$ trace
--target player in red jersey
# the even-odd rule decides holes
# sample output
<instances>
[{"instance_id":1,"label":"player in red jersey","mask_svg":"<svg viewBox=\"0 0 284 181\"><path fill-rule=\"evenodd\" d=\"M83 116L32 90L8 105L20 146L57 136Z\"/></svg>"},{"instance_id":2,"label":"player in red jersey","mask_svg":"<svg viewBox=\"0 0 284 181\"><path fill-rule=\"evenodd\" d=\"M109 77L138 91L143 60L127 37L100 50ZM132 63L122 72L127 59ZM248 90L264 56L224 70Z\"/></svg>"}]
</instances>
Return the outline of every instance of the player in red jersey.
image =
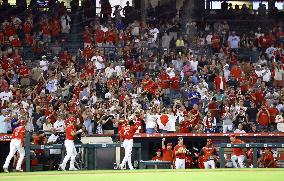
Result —
<instances>
[{"instance_id":1,"label":"player in red jersey","mask_svg":"<svg viewBox=\"0 0 284 181\"><path fill-rule=\"evenodd\" d=\"M174 152L173 150L175 157L175 168L178 169L185 169L185 159L187 150L185 145L183 143L183 139L184 138L180 137L178 139L178 143L174 148Z\"/></svg>"},{"instance_id":2,"label":"player in red jersey","mask_svg":"<svg viewBox=\"0 0 284 181\"><path fill-rule=\"evenodd\" d=\"M165 138L163 138L162 141L162 148L163 154L162 158L163 156L163 161L171 161L169 162L173 163L173 154L172 147L172 143L167 143L167 145L165 145Z\"/></svg>"},{"instance_id":3,"label":"player in red jersey","mask_svg":"<svg viewBox=\"0 0 284 181\"><path fill-rule=\"evenodd\" d=\"M200 155L204 155L204 168L207 169L211 168L214 169L216 168L215 164L215 160L216 156L218 156L216 149L213 146L212 141L211 139L207 139L207 143L205 147L203 147L200 153Z\"/></svg>"},{"instance_id":4,"label":"player in red jersey","mask_svg":"<svg viewBox=\"0 0 284 181\"><path fill-rule=\"evenodd\" d=\"M263 156L261 160L263 164L264 168L276 168L277 163L276 162L274 156L273 158L273 154L270 148L265 148Z\"/></svg>"},{"instance_id":5,"label":"player in red jersey","mask_svg":"<svg viewBox=\"0 0 284 181\"><path fill-rule=\"evenodd\" d=\"M158 149L156 152L156 156L152 157L152 160L155 161L162 161L162 159L161 152L162 154L161 149Z\"/></svg>"},{"instance_id":6,"label":"player in red jersey","mask_svg":"<svg viewBox=\"0 0 284 181\"><path fill-rule=\"evenodd\" d=\"M25 156L24 142L26 131L25 124L26 126L26 121L24 120L20 120L20 126L14 129L12 136L12 139L10 143L10 151L7 157L4 166L3 164L3 169L5 173L9 173L8 168L11 160L17 151L18 151L19 155L20 155L16 166L16 171L20 172L24 172L23 171L21 168L21 166Z\"/></svg>"},{"instance_id":7,"label":"player in red jersey","mask_svg":"<svg viewBox=\"0 0 284 181\"><path fill-rule=\"evenodd\" d=\"M231 159L235 168L242 168L246 167L244 165L245 156L242 148L233 148L233 156L232 154ZM230 140L232 144L243 144L245 143L241 140L236 138L236 135L232 134L231 133Z\"/></svg>"},{"instance_id":8,"label":"player in red jersey","mask_svg":"<svg viewBox=\"0 0 284 181\"><path fill-rule=\"evenodd\" d=\"M72 170L77 170L74 165L75 161L75 160L77 153L74 143L75 137L77 134L82 133L82 129L76 131L76 119L69 119L69 124L66 128L66 139L64 143L66 150L67 153L62 163L62 164L59 165L59 170L65 171L66 164L69 160L70 158L70 165L69 170L74 171Z\"/></svg>"},{"instance_id":9,"label":"player in red jersey","mask_svg":"<svg viewBox=\"0 0 284 181\"><path fill-rule=\"evenodd\" d=\"M122 141L123 139L123 146L125 150L125 156L121 164L119 165L120 169L126 168L125 167L127 161L128 163L129 169L132 170L134 169L132 165L131 159L133 143L133 137L138 128L138 126L134 124L133 120L130 120L128 124L129 125L127 125L121 129L119 134L121 139Z\"/></svg>"}]
</instances>

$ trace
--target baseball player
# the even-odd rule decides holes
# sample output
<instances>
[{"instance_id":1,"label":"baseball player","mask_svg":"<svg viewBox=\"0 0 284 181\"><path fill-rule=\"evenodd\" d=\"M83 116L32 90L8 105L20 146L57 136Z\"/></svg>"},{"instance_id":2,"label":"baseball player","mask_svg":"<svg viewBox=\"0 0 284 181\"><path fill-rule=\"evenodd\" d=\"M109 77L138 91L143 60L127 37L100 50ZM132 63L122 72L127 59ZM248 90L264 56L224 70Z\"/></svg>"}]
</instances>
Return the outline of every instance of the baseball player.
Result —
<instances>
[{"instance_id":1,"label":"baseball player","mask_svg":"<svg viewBox=\"0 0 284 181\"><path fill-rule=\"evenodd\" d=\"M178 169L185 169L185 159L187 150L185 145L183 143L183 138L181 137L178 138L178 143L174 148L174 154L176 159L175 160L175 168Z\"/></svg>"},{"instance_id":2,"label":"baseball player","mask_svg":"<svg viewBox=\"0 0 284 181\"><path fill-rule=\"evenodd\" d=\"M214 148L212 144L212 140L211 139L207 139L207 143L205 147L203 147L200 153L200 155L204 155L204 168L206 169L210 169L208 168L214 169L216 168L215 164L215 160L216 156L218 156L216 149Z\"/></svg>"},{"instance_id":3,"label":"baseball player","mask_svg":"<svg viewBox=\"0 0 284 181\"><path fill-rule=\"evenodd\" d=\"M77 153L74 143L75 137L76 135L82 133L82 129L76 131L76 120L74 117L73 119L69 119L69 124L66 129L66 139L64 143L66 150L67 153L62 163L62 164L59 165L59 170L65 171L66 164L69 160L70 158L70 165L69 170L72 171L77 170L74 165L75 161L75 160Z\"/></svg>"},{"instance_id":4,"label":"baseball player","mask_svg":"<svg viewBox=\"0 0 284 181\"><path fill-rule=\"evenodd\" d=\"M242 168L246 167L244 165L245 155L242 148L233 148L233 156L232 154L231 158L234 168ZM237 139L235 134L231 134L230 139L231 143L234 144L244 144L243 140Z\"/></svg>"},{"instance_id":5,"label":"baseball player","mask_svg":"<svg viewBox=\"0 0 284 181\"><path fill-rule=\"evenodd\" d=\"M273 154L270 148L265 148L264 153L261 160L263 164L264 168L276 168L277 163L276 162L275 157L274 159Z\"/></svg>"},{"instance_id":6,"label":"baseball player","mask_svg":"<svg viewBox=\"0 0 284 181\"><path fill-rule=\"evenodd\" d=\"M21 166L25 156L24 142L26 131L26 121L24 120L20 120L20 126L14 129L12 136L12 139L10 143L10 151L7 157L4 166L3 164L3 169L5 173L9 173L8 168L11 160L17 151L18 151L19 155L20 155L16 166L16 171L19 172L23 172L23 169L22 171Z\"/></svg>"},{"instance_id":7,"label":"baseball player","mask_svg":"<svg viewBox=\"0 0 284 181\"><path fill-rule=\"evenodd\" d=\"M173 154L172 147L172 143L167 143L167 145L165 145L165 138L163 138L162 141L162 148L163 154L162 158L163 156L163 161L171 161L169 162L173 163Z\"/></svg>"},{"instance_id":8,"label":"baseball player","mask_svg":"<svg viewBox=\"0 0 284 181\"><path fill-rule=\"evenodd\" d=\"M133 143L133 137L138 128L138 126L134 124L133 120L130 120L127 126L121 128L119 135L120 135L121 140L123 140L123 146L125 150L125 156L122 162L119 166L120 169L126 168L125 167L126 162L128 162L129 169L132 170L134 169L132 165L131 159Z\"/></svg>"},{"instance_id":9,"label":"baseball player","mask_svg":"<svg viewBox=\"0 0 284 181\"><path fill-rule=\"evenodd\" d=\"M152 156L152 160L157 161L162 161L162 155L161 157L162 154L161 149L157 149L156 154L153 158Z\"/></svg>"}]
</instances>

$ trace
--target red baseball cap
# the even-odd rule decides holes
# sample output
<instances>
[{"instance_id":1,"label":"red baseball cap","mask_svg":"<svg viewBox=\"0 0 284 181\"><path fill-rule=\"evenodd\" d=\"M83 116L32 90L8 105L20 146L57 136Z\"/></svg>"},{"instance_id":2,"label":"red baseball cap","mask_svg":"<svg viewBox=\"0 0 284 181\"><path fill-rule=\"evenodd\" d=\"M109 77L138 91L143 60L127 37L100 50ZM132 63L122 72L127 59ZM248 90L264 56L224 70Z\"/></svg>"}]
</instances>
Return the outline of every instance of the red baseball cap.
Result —
<instances>
[{"instance_id":1,"label":"red baseball cap","mask_svg":"<svg viewBox=\"0 0 284 181\"><path fill-rule=\"evenodd\" d=\"M24 120L20 120L20 126L25 126L26 125L26 121Z\"/></svg>"},{"instance_id":2,"label":"red baseball cap","mask_svg":"<svg viewBox=\"0 0 284 181\"><path fill-rule=\"evenodd\" d=\"M212 142L212 139L207 139L207 142Z\"/></svg>"},{"instance_id":3,"label":"red baseball cap","mask_svg":"<svg viewBox=\"0 0 284 181\"><path fill-rule=\"evenodd\" d=\"M236 137L236 135L235 134L231 134L230 137Z\"/></svg>"}]
</instances>

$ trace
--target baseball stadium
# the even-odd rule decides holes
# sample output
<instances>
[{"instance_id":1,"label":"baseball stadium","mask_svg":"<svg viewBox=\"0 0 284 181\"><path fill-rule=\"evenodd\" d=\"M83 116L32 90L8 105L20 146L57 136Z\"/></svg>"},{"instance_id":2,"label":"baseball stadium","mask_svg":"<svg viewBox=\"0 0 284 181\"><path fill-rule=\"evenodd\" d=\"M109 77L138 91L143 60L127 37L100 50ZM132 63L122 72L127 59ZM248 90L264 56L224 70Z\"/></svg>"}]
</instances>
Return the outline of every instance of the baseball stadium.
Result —
<instances>
[{"instance_id":1,"label":"baseball stadium","mask_svg":"<svg viewBox=\"0 0 284 181\"><path fill-rule=\"evenodd\" d=\"M134 180L139 181L150 180L191 180L206 181L210 180L279 181L284 175L284 0L0 0L0 180L10 181L97 180Z\"/></svg>"}]
</instances>

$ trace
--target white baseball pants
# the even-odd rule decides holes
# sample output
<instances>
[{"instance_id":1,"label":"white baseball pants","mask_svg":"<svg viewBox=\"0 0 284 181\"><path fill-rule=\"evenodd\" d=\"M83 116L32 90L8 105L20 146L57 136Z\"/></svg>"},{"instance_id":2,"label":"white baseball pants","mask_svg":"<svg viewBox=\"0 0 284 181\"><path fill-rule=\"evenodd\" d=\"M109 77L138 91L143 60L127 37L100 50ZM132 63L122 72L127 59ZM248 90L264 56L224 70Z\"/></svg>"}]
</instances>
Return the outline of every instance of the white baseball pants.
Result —
<instances>
[{"instance_id":1,"label":"white baseball pants","mask_svg":"<svg viewBox=\"0 0 284 181\"><path fill-rule=\"evenodd\" d=\"M133 144L133 139L127 140L127 139L123 141L123 146L125 150L125 156L121 164L121 166L123 166L124 167L127 161L129 168L130 169L132 169L130 170L134 169L132 164L131 159Z\"/></svg>"},{"instance_id":2,"label":"white baseball pants","mask_svg":"<svg viewBox=\"0 0 284 181\"><path fill-rule=\"evenodd\" d=\"M205 162L204 161L204 165L205 169L211 169L209 168L214 169L216 168L215 163L215 161L213 160L209 160Z\"/></svg>"},{"instance_id":3,"label":"white baseball pants","mask_svg":"<svg viewBox=\"0 0 284 181\"><path fill-rule=\"evenodd\" d=\"M185 159L182 159L176 158L175 163L175 169L185 169Z\"/></svg>"},{"instance_id":4,"label":"white baseball pants","mask_svg":"<svg viewBox=\"0 0 284 181\"><path fill-rule=\"evenodd\" d=\"M3 168L7 168L8 169L10 162L13 157L17 151L20 155L19 159L16 166L16 170L21 170L21 166L24 159L25 153L24 146L23 148L21 140L16 139L12 139L10 143L10 150L5 162L5 165L4 163Z\"/></svg>"},{"instance_id":5,"label":"white baseball pants","mask_svg":"<svg viewBox=\"0 0 284 181\"><path fill-rule=\"evenodd\" d=\"M232 155L231 158L234 168L244 168L245 167L244 164L245 156L243 155L235 156L237 155Z\"/></svg>"},{"instance_id":6,"label":"white baseball pants","mask_svg":"<svg viewBox=\"0 0 284 181\"><path fill-rule=\"evenodd\" d=\"M74 141L72 140L65 140L64 144L66 149L67 154L66 154L62 163L61 166L62 169L65 170L66 165L70 158L70 168L68 169L73 169L76 167L74 166L75 160L77 153L74 143Z\"/></svg>"}]
</instances>

